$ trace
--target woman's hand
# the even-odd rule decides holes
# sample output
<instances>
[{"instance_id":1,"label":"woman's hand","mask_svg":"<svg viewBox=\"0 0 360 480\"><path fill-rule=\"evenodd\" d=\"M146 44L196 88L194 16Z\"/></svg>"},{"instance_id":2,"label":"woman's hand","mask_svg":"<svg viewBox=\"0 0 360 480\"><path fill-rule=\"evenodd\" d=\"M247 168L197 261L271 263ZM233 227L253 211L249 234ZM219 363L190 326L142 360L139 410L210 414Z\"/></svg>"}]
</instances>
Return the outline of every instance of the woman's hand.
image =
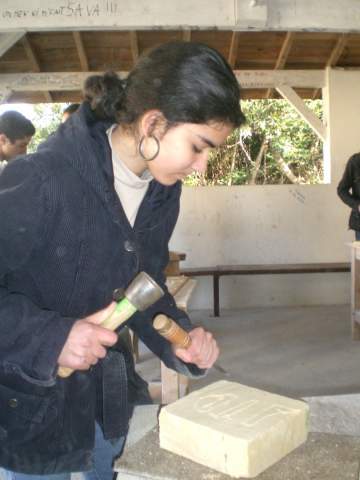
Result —
<instances>
[{"instance_id":1,"label":"woman's hand","mask_svg":"<svg viewBox=\"0 0 360 480\"><path fill-rule=\"evenodd\" d=\"M74 370L87 370L93 365L97 363L99 359L104 358L106 354L106 347L114 345L118 338L116 333L100 326L100 325L112 312L116 306L116 302L112 302L109 306L89 316L75 322L70 332L58 359L59 366L70 368Z\"/></svg>"},{"instance_id":2,"label":"woman's hand","mask_svg":"<svg viewBox=\"0 0 360 480\"><path fill-rule=\"evenodd\" d=\"M192 363L202 369L207 369L212 367L219 355L219 349L216 342L211 333L206 331L202 327L198 327L189 332L191 339L191 344L189 348L185 349L174 347L175 355L186 363Z\"/></svg>"}]
</instances>

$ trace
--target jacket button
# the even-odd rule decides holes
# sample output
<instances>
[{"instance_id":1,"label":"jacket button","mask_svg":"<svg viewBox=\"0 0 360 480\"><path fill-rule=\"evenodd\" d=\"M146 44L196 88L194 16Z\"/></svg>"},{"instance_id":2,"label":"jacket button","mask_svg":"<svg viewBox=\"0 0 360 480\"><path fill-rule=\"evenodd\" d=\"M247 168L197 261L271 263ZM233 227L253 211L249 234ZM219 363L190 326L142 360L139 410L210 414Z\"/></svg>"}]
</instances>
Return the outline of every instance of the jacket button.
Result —
<instances>
[{"instance_id":1,"label":"jacket button","mask_svg":"<svg viewBox=\"0 0 360 480\"><path fill-rule=\"evenodd\" d=\"M124 243L124 247L127 252L135 252L136 248L134 244L134 243L129 240L126 240Z\"/></svg>"},{"instance_id":2,"label":"jacket button","mask_svg":"<svg viewBox=\"0 0 360 480\"><path fill-rule=\"evenodd\" d=\"M16 408L18 405L18 400L16 398L12 398L8 401L8 405L12 408Z\"/></svg>"}]
</instances>

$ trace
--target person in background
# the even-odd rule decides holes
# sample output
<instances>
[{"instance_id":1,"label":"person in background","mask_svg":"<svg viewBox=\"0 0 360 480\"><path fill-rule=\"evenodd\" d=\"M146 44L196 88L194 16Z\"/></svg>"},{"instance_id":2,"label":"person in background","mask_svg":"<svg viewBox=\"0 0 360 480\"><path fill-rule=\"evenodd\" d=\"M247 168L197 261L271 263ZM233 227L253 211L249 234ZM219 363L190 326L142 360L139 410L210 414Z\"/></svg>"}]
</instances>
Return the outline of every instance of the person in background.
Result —
<instances>
[{"instance_id":1,"label":"person in background","mask_svg":"<svg viewBox=\"0 0 360 480\"><path fill-rule=\"evenodd\" d=\"M112 461L120 452L127 432L131 409L128 404L129 365L116 333L99 325L114 310L113 291L127 286L139 271L145 271L163 288L165 295L145 311L135 313L127 323L145 345L170 368L194 378L205 375L220 354L217 344L211 333L200 327L194 327L186 313L179 309L166 287L164 271L169 259L168 243L178 219L182 180L193 172L205 172L210 150L223 144L230 133L245 121L240 106L240 88L231 68L219 53L206 45L189 42L174 42L159 46L141 57L125 81L113 73L92 77L86 84L84 101L76 114L72 116L32 154L11 163L0 177L0 465L9 480L69 480L71 472L83 472L87 479L112 480ZM163 312L189 332L192 342L188 349L174 348L153 329L153 316ZM57 377L58 367L70 368L76 371L67 378Z\"/></svg>"},{"instance_id":2,"label":"person in background","mask_svg":"<svg viewBox=\"0 0 360 480\"><path fill-rule=\"evenodd\" d=\"M354 153L349 159L346 165L342 178L339 183L337 188L337 192L342 201L351 208L348 224L350 229L355 230L355 239L360 242L360 153Z\"/></svg>"},{"instance_id":3,"label":"person in background","mask_svg":"<svg viewBox=\"0 0 360 480\"><path fill-rule=\"evenodd\" d=\"M61 123L63 123L70 118L70 116L74 113L79 109L80 105L79 103L73 103L69 105L63 110L62 116Z\"/></svg>"},{"instance_id":4,"label":"person in background","mask_svg":"<svg viewBox=\"0 0 360 480\"><path fill-rule=\"evenodd\" d=\"M9 161L20 155L26 154L28 145L36 131L33 123L20 113L16 111L5 111L0 117L0 171L4 168Z\"/></svg>"}]
</instances>

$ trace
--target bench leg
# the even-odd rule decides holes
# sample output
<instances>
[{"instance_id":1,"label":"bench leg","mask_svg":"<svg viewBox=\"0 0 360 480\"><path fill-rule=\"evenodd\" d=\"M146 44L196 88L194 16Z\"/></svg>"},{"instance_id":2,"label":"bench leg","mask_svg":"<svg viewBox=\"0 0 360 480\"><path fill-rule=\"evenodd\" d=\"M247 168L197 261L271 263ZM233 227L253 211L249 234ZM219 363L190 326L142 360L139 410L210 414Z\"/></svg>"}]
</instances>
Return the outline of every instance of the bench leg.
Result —
<instances>
[{"instance_id":1,"label":"bench leg","mask_svg":"<svg viewBox=\"0 0 360 480\"><path fill-rule=\"evenodd\" d=\"M213 289L214 309L214 316L219 318L220 314L219 295L219 275L215 274L213 276Z\"/></svg>"}]
</instances>

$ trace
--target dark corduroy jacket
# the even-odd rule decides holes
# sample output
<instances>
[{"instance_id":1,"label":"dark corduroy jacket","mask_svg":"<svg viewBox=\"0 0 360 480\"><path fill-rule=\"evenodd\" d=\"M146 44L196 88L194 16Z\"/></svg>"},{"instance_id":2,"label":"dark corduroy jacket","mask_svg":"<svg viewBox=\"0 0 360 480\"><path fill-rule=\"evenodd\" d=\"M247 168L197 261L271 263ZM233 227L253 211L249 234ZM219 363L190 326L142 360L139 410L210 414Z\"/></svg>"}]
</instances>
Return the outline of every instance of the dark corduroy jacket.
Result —
<instances>
[{"instance_id":1,"label":"dark corduroy jacket","mask_svg":"<svg viewBox=\"0 0 360 480\"><path fill-rule=\"evenodd\" d=\"M353 154L348 161L342 178L338 186L337 191L339 196L345 204L347 204L351 209L349 220L349 228L360 232L360 214L359 210L360 200L360 153Z\"/></svg>"},{"instance_id":2,"label":"dark corduroy jacket","mask_svg":"<svg viewBox=\"0 0 360 480\"><path fill-rule=\"evenodd\" d=\"M0 466L16 471L33 474L47 474L91 469L91 454L94 443L94 427L95 419L102 425L105 438L119 438L126 430L129 414L124 398L126 387L126 374L124 358L120 349L110 349L106 358L89 371L75 373L67 379L57 377L57 359L75 321L103 308L110 303L114 288L126 287L138 271L145 270L163 286L163 270L168 260L168 243L178 216L181 184L166 187L153 180L140 207L133 229L129 224L114 188L111 154L106 134L107 124L95 119L88 105L84 103L80 110L65 123L32 155L22 157L10 163L0 175ZM168 293L145 313L134 315L130 321L131 327L152 351L170 367L194 375L204 373L193 365L185 365L174 356L167 342L154 331L150 323L155 313L164 312L176 320L188 331L192 328L186 314L176 308L173 298Z\"/></svg>"}]
</instances>

